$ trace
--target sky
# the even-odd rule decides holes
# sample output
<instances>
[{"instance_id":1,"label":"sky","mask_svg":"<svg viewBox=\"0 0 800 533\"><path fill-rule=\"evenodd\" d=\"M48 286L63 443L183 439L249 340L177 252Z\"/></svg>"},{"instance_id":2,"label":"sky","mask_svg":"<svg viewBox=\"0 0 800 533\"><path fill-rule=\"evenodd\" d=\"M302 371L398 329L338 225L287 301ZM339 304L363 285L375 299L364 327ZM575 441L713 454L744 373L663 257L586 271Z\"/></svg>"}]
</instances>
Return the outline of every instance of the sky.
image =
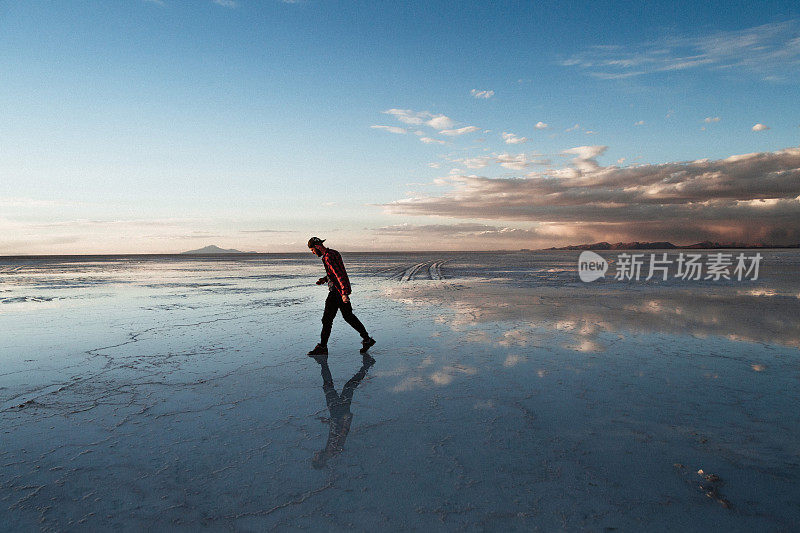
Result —
<instances>
[{"instance_id":1,"label":"sky","mask_svg":"<svg viewBox=\"0 0 800 533\"><path fill-rule=\"evenodd\" d=\"M249 0L0 1L0 254L173 253L210 245L259 252L301 252L312 234L327 239L330 246L347 251L531 249L591 242L670 241L678 245L704 241L800 244L800 8L797 2L588 2Z\"/></svg>"}]
</instances>

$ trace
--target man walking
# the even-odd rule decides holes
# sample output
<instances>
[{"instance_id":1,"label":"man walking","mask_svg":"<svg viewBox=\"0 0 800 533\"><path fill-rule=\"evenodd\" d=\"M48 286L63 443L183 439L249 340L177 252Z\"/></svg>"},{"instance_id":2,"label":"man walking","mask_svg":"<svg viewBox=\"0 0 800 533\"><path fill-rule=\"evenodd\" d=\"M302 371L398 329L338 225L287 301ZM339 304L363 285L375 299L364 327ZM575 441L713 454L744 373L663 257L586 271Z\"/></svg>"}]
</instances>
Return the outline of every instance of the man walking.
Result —
<instances>
[{"instance_id":1,"label":"man walking","mask_svg":"<svg viewBox=\"0 0 800 533\"><path fill-rule=\"evenodd\" d=\"M377 342L369 336L364 326L353 313L349 297L351 290L349 280L339 252L323 245L324 240L313 236L308 242L308 246L312 253L321 258L326 271L326 276L316 281L317 286L327 282L329 289L329 293L325 305L322 322L321 342L312 350L308 354L309 356L328 355L327 342L331 332L332 324L338 310L341 310L342 317L362 336L362 347L359 353L366 354L369 348Z\"/></svg>"}]
</instances>

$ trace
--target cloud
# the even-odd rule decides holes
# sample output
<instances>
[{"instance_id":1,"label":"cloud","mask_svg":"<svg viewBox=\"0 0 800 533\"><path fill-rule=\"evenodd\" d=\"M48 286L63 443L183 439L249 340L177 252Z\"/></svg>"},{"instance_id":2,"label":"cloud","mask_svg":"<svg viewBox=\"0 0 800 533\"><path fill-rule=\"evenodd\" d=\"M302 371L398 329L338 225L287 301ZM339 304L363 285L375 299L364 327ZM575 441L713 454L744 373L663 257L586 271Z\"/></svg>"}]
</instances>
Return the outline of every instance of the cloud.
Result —
<instances>
[{"instance_id":1,"label":"cloud","mask_svg":"<svg viewBox=\"0 0 800 533\"><path fill-rule=\"evenodd\" d=\"M800 146L777 151L735 155L724 159L627 166L601 166L595 159L606 150L606 146L580 146L563 152L574 157L567 165L513 178L493 178L471 175L454 175L442 179L453 188L441 196L423 196L395 201L383 206L388 213L407 215L433 215L460 218L474 218L478 213L482 219L531 221L550 225L558 235L573 237L628 240L671 240L683 243L709 239L726 241L765 242L773 244L795 244L800 242Z\"/></svg>"},{"instance_id":2,"label":"cloud","mask_svg":"<svg viewBox=\"0 0 800 533\"><path fill-rule=\"evenodd\" d=\"M420 137L420 141L427 144L446 144L446 142L444 141L428 137Z\"/></svg>"},{"instance_id":3,"label":"cloud","mask_svg":"<svg viewBox=\"0 0 800 533\"><path fill-rule=\"evenodd\" d=\"M645 121L641 120L634 123L634 126L640 126L645 125Z\"/></svg>"},{"instance_id":4,"label":"cloud","mask_svg":"<svg viewBox=\"0 0 800 533\"><path fill-rule=\"evenodd\" d=\"M401 122L412 125L423 125L425 121L424 115L426 117L430 114L424 113L417 113L411 110L395 109L390 109L383 112L383 113L391 115Z\"/></svg>"},{"instance_id":5,"label":"cloud","mask_svg":"<svg viewBox=\"0 0 800 533\"><path fill-rule=\"evenodd\" d=\"M572 166L582 172L589 172L594 171L600 168L595 159L601 155L607 150L607 146L580 146L561 151L562 153L576 156L572 161Z\"/></svg>"},{"instance_id":6,"label":"cloud","mask_svg":"<svg viewBox=\"0 0 800 533\"><path fill-rule=\"evenodd\" d=\"M495 94L493 90L482 90L472 89L470 93L474 98L479 99L489 99Z\"/></svg>"},{"instance_id":7,"label":"cloud","mask_svg":"<svg viewBox=\"0 0 800 533\"><path fill-rule=\"evenodd\" d=\"M569 132L578 130L580 129L580 125L576 123L572 127L565 129L565 132Z\"/></svg>"},{"instance_id":8,"label":"cloud","mask_svg":"<svg viewBox=\"0 0 800 533\"><path fill-rule=\"evenodd\" d=\"M797 35L800 25L796 19L738 30L718 32L708 35L689 37L671 37L637 44L630 47L613 45L595 46L562 60L560 65L580 69L597 78L604 79L620 79L657 73L703 69L712 69L717 71L744 72L772 81L796 77L800 63L800 39Z\"/></svg>"},{"instance_id":9,"label":"cloud","mask_svg":"<svg viewBox=\"0 0 800 533\"><path fill-rule=\"evenodd\" d=\"M455 129L451 129L441 130L440 133L444 135L453 136L459 136L468 133L474 132L479 130L480 128L473 126L467 126L461 128Z\"/></svg>"},{"instance_id":10,"label":"cloud","mask_svg":"<svg viewBox=\"0 0 800 533\"><path fill-rule=\"evenodd\" d=\"M448 117L444 115L433 115L430 120L426 121L426 124L433 128L441 131L447 129L454 127L454 122Z\"/></svg>"},{"instance_id":11,"label":"cloud","mask_svg":"<svg viewBox=\"0 0 800 533\"><path fill-rule=\"evenodd\" d=\"M227 237L226 235L210 233L208 232L192 232L192 233L180 235L171 234L169 235L159 235L153 236L150 238L167 239L190 240L198 239L219 238L223 238Z\"/></svg>"},{"instance_id":12,"label":"cloud","mask_svg":"<svg viewBox=\"0 0 800 533\"><path fill-rule=\"evenodd\" d=\"M769 127L761 123L757 123L752 127L752 131L757 132L764 131L770 129Z\"/></svg>"},{"instance_id":13,"label":"cloud","mask_svg":"<svg viewBox=\"0 0 800 533\"><path fill-rule=\"evenodd\" d=\"M473 169L477 169L484 168L489 165L492 158L491 156L481 156L483 157L467 158L460 160L467 168Z\"/></svg>"},{"instance_id":14,"label":"cloud","mask_svg":"<svg viewBox=\"0 0 800 533\"><path fill-rule=\"evenodd\" d=\"M720 121L721 120L720 117L707 117L702 120L706 123L715 123Z\"/></svg>"},{"instance_id":15,"label":"cloud","mask_svg":"<svg viewBox=\"0 0 800 533\"><path fill-rule=\"evenodd\" d=\"M240 233L298 233L294 230L285 230L265 229L259 229L255 230L240 230Z\"/></svg>"},{"instance_id":16,"label":"cloud","mask_svg":"<svg viewBox=\"0 0 800 533\"><path fill-rule=\"evenodd\" d=\"M237 7L237 2L234 0L212 0L214 4L216 4L223 7L229 8L233 8Z\"/></svg>"},{"instance_id":17,"label":"cloud","mask_svg":"<svg viewBox=\"0 0 800 533\"><path fill-rule=\"evenodd\" d=\"M502 167L515 170L522 170L534 163L533 161L529 159L524 153L513 155L506 153L502 153L497 156L496 161Z\"/></svg>"},{"instance_id":18,"label":"cloud","mask_svg":"<svg viewBox=\"0 0 800 533\"><path fill-rule=\"evenodd\" d=\"M381 227L371 229L378 235L421 238L446 238L459 239L470 238L486 240L505 239L509 240L537 238L541 236L536 230L515 228L473 223L414 225L406 223Z\"/></svg>"},{"instance_id":19,"label":"cloud","mask_svg":"<svg viewBox=\"0 0 800 533\"><path fill-rule=\"evenodd\" d=\"M191 223L196 223L198 219L188 218L169 218L167 219L76 219L47 222L30 223L24 226L28 229L61 228L72 229L103 228L108 228L113 226L131 228L146 228L150 227L163 228L171 228L185 226Z\"/></svg>"},{"instance_id":20,"label":"cloud","mask_svg":"<svg viewBox=\"0 0 800 533\"><path fill-rule=\"evenodd\" d=\"M546 129L549 127L548 124L540 121L534 126L537 129Z\"/></svg>"},{"instance_id":21,"label":"cloud","mask_svg":"<svg viewBox=\"0 0 800 533\"><path fill-rule=\"evenodd\" d=\"M384 113L391 115L401 122L411 125L426 125L439 131L453 128L455 122L450 118L441 114L434 114L426 111L422 112L417 112L405 109L393 109L385 110Z\"/></svg>"},{"instance_id":22,"label":"cloud","mask_svg":"<svg viewBox=\"0 0 800 533\"><path fill-rule=\"evenodd\" d=\"M28 198L16 197L0 197L0 207L5 207L12 208L16 207L25 208L49 208L57 206L72 205L72 204L59 201Z\"/></svg>"},{"instance_id":23,"label":"cloud","mask_svg":"<svg viewBox=\"0 0 800 533\"><path fill-rule=\"evenodd\" d=\"M523 137L519 137L512 133L504 132L503 131L502 136L506 144L519 144L527 142L529 139Z\"/></svg>"},{"instance_id":24,"label":"cloud","mask_svg":"<svg viewBox=\"0 0 800 533\"><path fill-rule=\"evenodd\" d=\"M391 133L400 134L407 134L408 130L404 128L394 126L376 125L372 125L371 128L376 129L384 130Z\"/></svg>"},{"instance_id":25,"label":"cloud","mask_svg":"<svg viewBox=\"0 0 800 533\"><path fill-rule=\"evenodd\" d=\"M536 157L542 154L527 154L523 153L515 154L510 154L504 151L504 153L481 156L472 158L454 159L453 161L461 164L470 169L480 169L489 166L492 162L497 163L502 167L514 170L522 170L533 165L546 165L550 164L550 159L534 159L530 156Z\"/></svg>"},{"instance_id":26,"label":"cloud","mask_svg":"<svg viewBox=\"0 0 800 533\"><path fill-rule=\"evenodd\" d=\"M406 223L375 228L372 230L381 235L393 235L400 234L417 235L421 234L436 235L453 235L467 233L476 233L489 230L496 230L497 227L483 224L465 223L449 224L414 225Z\"/></svg>"}]
</instances>

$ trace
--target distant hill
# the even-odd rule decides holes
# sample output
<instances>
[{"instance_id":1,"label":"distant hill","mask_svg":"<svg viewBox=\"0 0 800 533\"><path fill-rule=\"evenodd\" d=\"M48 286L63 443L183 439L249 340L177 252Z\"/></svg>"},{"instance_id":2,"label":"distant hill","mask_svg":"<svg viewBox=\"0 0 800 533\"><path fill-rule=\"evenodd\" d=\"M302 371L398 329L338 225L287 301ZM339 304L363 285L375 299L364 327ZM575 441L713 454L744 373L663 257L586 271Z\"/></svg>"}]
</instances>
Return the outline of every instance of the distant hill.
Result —
<instances>
[{"instance_id":1,"label":"distant hill","mask_svg":"<svg viewBox=\"0 0 800 533\"><path fill-rule=\"evenodd\" d=\"M601 242L590 244L585 244L575 245L557 248L558 247L548 248L548 250L618 250L641 249L673 249L678 247L669 242L635 242L625 243L621 242L612 244L607 242Z\"/></svg>"},{"instance_id":2,"label":"distant hill","mask_svg":"<svg viewBox=\"0 0 800 533\"><path fill-rule=\"evenodd\" d=\"M607 242L601 242L590 244L584 244L561 247L554 247L546 249L548 250L625 250L648 249L744 249L767 248L799 248L800 244L783 246L778 246L759 243L755 244L735 243L723 243L706 241L689 245L675 245L669 242L641 242L638 241L626 243L620 242L612 244Z\"/></svg>"},{"instance_id":3,"label":"distant hill","mask_svg":"<svg viewBox=\"0 0 800 533\"><path fill-rule=\"evenodd\" d=\"M244 252L239 250L233 249L222 249L215 245L210 245L203 248L187 251L181 252L181 254L233 254L250 253L254 252Z\"/></svg>"}]
</instances>

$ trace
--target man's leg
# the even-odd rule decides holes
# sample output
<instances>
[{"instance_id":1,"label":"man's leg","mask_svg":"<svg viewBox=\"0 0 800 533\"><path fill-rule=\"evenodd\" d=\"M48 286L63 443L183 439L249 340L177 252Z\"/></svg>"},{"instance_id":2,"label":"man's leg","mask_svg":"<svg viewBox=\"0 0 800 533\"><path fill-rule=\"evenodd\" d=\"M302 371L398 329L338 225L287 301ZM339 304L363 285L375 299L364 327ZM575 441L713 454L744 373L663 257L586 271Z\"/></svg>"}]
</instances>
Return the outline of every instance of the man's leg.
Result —
<instances>
[{"instance_id":1,"label":"man's leg","mask_svg":"<svg viewBox=\"0 0 800 533\"><path fill-rule=\"evenodd\" d=\"M330 291L326 300L322 320L321 345L326 346L332 329L332 324L338 309L341 302L340 297L336 291Z\"/></svg>"},{"instance_id":2,"label":"man's leg","mask_svg":"<svg viewBox=\"0 0 800 533\"><path fill-rule=\"evenodd\" d=\"M362 339L368 339L369 336L365 328L358 318L354 315L352 311L352 307L351 303L347 303L341 302L341 310L342 316L348 324L349 324L361 335Z\"/></svg>"}]
</instances>

